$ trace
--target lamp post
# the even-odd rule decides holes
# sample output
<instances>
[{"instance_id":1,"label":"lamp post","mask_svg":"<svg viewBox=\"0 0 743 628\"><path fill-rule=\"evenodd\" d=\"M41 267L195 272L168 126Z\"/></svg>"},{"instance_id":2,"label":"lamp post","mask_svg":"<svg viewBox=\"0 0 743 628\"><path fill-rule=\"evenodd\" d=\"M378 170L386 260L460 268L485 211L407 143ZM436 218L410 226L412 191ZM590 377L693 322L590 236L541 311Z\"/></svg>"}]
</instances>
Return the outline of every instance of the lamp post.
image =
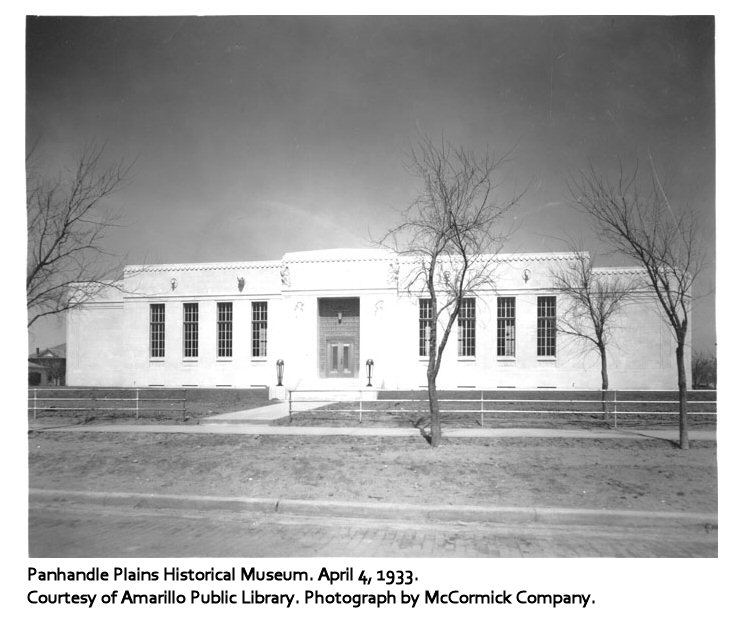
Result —
<instances>
[{"instance_id":1,"label":"lamp post","mask_svg":"<svg viewBox=\"0 0 743 628\"><path fill-rule=\"evenodd\" d=\"M284 363L283 359L278 359L276 363L277 379L277 386L282 386L284 367Z\"/></svg>"},{"instance_id":2,"label":"lamp post","mask_svg":"<svg viewBox=\"0 0 743 628\"><path fill-rule=\"evenodd\" d=\"M366 367L368 382L367 387L371 387L372 386L371 381L374 363L373 359L367 359L366 363Z\"/></svg>"}]
</instances>

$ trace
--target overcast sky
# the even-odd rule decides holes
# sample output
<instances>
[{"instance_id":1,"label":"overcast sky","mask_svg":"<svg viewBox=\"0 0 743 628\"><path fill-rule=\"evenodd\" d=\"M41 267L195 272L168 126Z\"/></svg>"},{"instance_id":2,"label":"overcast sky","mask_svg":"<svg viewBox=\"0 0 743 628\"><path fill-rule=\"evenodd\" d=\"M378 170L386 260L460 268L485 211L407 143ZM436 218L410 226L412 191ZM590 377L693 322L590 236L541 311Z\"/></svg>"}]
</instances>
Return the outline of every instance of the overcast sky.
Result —
<instances>
[{"instance_id":1,"label":"overcast sky","mask_svg":"<svg viewBox=\"0 0 743 628\"><path fill-rule=\"evenodd\" d=\"M114 199L128 226L117 231L106 246L135 263L277 259L290 250L364 246L393 224L415 194L417 182L403 168L407 150L421 132L482 152L487 146L499 154L515 148L502 177L504 195L528 186L528 192L510 220L518 228L505 251L565 250L557 237L578 236L597 251L584 219L569 205L565 179L590 161L606 172L652 153L674 205L696 207L703 215L711 265L701 287L706 293L714 288L715 153L714 26L713 18L580 17L363 17L55 18L29 18L27 25L27 139L38 143L41 166L55 173L89 142L106 142L109 159L136 159L133 183ZM714 296L700 301L693 329L695 348L714 347ZM30 347L64 343L64 325L51 323L32 330Z\"/></svg>"}]
</instances>

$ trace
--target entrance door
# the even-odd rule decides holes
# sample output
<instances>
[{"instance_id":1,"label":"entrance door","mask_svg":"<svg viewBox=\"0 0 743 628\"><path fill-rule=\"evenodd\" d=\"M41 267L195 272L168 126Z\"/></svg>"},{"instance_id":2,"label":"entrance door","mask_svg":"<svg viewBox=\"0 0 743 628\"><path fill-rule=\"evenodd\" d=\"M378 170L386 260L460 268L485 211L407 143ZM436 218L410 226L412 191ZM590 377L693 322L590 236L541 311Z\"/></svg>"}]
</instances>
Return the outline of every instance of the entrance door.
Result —
<instances>
[{"instance_id":1,"label":"entrance door","mask_svg":"<svg viewBox=\"0 0 743 628\"><path fill-rule=\"evenodd\" d=\"M317 354L317 373L319 378L358 378L360 367L359 363L360 331L360 297L323 297L318 299Z\"/></svg>"},{"instance_id":2,"label":"entrance door","mask_svg":"<svg viewBox=\"0 0 743 628\"><path fill-rule=\"evenodd\" d=\"M354 377L355 353L354 343L348 339L330 339L327 344L326 377Z\"/></svg>"}]
</instances>

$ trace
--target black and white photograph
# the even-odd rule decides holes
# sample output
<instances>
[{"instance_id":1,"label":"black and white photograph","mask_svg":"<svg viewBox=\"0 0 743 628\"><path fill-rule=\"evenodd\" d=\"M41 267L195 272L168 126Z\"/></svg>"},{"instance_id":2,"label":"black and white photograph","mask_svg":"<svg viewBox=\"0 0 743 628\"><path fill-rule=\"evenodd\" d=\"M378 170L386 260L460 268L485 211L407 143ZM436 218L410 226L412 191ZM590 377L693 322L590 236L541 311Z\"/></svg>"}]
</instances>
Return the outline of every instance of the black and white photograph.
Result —
<instances>
[{"instance_id":1,"label":"black and white photograph","mask_svg":"<svg viewBox=\"0 0 743 628\"><path fill-rule=\"evenodd\" d=\"M718 558L716 231L716 19L715 15L161 15L25 15L25 136L28 473L28 559L157 559L160 571L177 559L295 559ZM427 604L599 604L585 591L551 591L547 597L517 589L480 600L469 591L424 593ZM310 571L309 580L359 580L359 568ZM265 601L286 606L309 603L303 595ZM264 601L254 581L249 603ZM275 571L250 573L271 580Z\"/></svg>"},{"instance_id":2,"label":"black and white photograph","mask_svg":"<svg viewBox=\"0 0 743 628\"><path fill-rule=\"evenodd\" d=\"M35 556L368 555L433 556L715 556L716 548L714 253L714 20L709 17L29 17L27 23L27 156L30 481L30 553ZM228 532L235 507L254 512L258 532L237 542ZM124 533L145 494L147 510L171 509L171 517L150 520L138 510L136 540ZM191 547L174 532L189 524L205 532ZM214 512L203 520L184 520L180 510L202 510L204 497ZM281 517L316 516L300 536ZM452 520L472 523L456 533L438 525ZM595 528L617 532L602 543L589 533ZM117 513L97 512L116 493ZM560 537L549 532L551 525L569 526Z\"/></svg>"}]
</instances>

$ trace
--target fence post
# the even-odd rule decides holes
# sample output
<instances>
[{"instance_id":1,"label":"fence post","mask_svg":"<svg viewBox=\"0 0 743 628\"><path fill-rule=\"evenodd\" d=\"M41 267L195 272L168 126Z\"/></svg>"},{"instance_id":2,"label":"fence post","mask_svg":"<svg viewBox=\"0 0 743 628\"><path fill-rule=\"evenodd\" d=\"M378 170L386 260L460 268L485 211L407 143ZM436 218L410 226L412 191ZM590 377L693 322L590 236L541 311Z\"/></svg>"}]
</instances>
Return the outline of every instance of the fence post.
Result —
<instances>
[{"instance_id":1,"label":"fence post","mask_svg":"<svg viewBox=\"0 0 743 628\"><path fill-rule=\"evenodd\" d=\"M290 388L288 392L289 394L289 417L291 421L292 413L292 391Z\"/></svg>"},{"instance_id":2,"label":"fence post","mask_svg":"<svg viewBox=\"0 0 743 628\"><path fill-rule=\"evenodd\" d=\"M186 419L186 398L187 392L185 389L183 392L182 404L183 403L182 416L184 423Z\"/></svg>"},{"instance_id":3,"label":"fence post","mask_svg":"<svg viewBox=\"0 0 743 628\"><path fill-rule=\"evenodd\" d=\"M135 417L137 421L139 418L139 393L138 389L135 389Z\"/></svg>"},{"instance_id":4,"label":"fence post","mask_svg":"<svg viewBox=\"0 0 743 628\"><path fill-rule=\"evenodd\" d=\"M363 401L362 403L363 395L363 390L360 394L359 401L359 423L363 422L362 421L363 403Z\"/></svg>"},{"instance_id":5,"label":"fence post","mask_svg":"<svg viewBox=\"0 0 743 628\"><path fill-rule=\"evenodd\" d=\"M480 423L481 427L484 427L484 391L481 390L481 404Z\"/></svg>"},{"instance_id":6,"label":"fence post","mask_svg":"<svg viewBox=\"0 0 743 628\"><path fill-rule=\"evenodd\" d=\"M33 417L34 421L36 420L37 416L37 391L34 387L33 404Z\"/></svg>"},{"instance_id":7,"label":"fence post","mask_svg":"<svg viewBox=\"0 0 743 628\"><path fill-rule=\"evenodd\" d=\"M617 427L617 394L615 389L614 391L613 407L614 423L614 429L618 428Z\"/></svg>"}]
</instances>

